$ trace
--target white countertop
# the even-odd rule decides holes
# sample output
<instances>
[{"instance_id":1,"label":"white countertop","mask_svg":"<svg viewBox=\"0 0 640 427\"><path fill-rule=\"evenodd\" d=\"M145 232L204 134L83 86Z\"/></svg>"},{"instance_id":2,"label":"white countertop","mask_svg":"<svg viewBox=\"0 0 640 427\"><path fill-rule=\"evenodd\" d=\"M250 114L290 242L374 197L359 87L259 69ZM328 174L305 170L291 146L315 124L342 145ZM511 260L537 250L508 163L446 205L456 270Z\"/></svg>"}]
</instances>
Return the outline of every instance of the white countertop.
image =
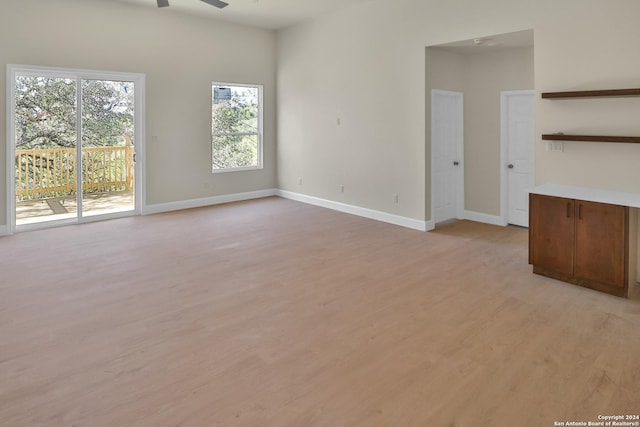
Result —
<instances>
[{"instance_id":1,"label":"white countertop","mask_svg":"<svg viewBox=\"0 0 640 427\"><path fill-rule=\"evenodd\" d=\"M636 208L640 208L640 194L605 190L574 186L547 183L529 190L530 193L549 196L569 198L588 201L618 205Z\"/></svg>"}]
</instances>

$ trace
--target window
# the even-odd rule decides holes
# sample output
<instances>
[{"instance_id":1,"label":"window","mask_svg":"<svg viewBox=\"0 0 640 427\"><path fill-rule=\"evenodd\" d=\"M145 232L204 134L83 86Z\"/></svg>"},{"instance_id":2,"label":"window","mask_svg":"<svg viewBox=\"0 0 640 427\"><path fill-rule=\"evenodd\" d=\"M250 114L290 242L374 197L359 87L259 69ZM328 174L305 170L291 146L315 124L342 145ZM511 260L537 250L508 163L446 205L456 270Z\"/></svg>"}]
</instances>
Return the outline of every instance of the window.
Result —
<instances>
[{"instance_id":1,"label":"window","mask_svg":"<svg viewBox=\"0 0 640 427\"><path fill-rule=\"evenodd\" d=\"M262 86L256 85L249 85L212 83L212 172L222 172L262 168Z\"/></svg>"}]
</instances>

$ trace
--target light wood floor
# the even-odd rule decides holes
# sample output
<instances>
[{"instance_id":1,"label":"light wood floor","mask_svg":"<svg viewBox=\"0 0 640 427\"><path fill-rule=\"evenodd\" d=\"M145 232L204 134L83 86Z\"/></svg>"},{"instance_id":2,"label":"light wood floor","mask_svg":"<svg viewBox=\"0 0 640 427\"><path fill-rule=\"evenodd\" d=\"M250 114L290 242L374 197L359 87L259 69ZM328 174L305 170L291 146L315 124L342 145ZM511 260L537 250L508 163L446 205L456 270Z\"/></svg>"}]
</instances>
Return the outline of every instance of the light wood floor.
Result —
<instances>
[{"instance_id":1,"label":"light wood floor","mask_svg":"<svg viewBox=\"0 0 640 427\"><path fill-rule=\"evenodd\" d=\"M640 301L614 297L531 274L527 259L527 230L461 221L424 233L277 198L25 233L0 238L0 425L9 427L36 426L145 427L204 426L423 426L448 427L553 426L555 421L597 420L598 415L640 413Z\"/></svg>"}]
</instances>

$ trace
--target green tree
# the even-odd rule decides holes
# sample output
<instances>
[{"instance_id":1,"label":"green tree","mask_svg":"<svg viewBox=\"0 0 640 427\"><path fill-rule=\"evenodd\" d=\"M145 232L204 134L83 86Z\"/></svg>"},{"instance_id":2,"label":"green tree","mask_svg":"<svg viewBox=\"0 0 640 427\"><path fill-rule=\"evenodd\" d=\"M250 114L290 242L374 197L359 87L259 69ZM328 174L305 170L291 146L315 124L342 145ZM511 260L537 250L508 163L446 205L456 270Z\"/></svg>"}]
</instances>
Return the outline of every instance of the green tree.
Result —
<instances>
[{"instance_id":1,"label":"green tree","mask_svg":"<svg viewBox=\"0 0 640 427\"><path fill-rule=\"evenodd\" d=\"M73 147L76 142L76 89L74 80L61 78L18 76L16 80L15 114L16 136L16 144L18 149L26 149L64 147Z\"/></svg>"},{"instance_id":2,"label":"green tree","mask_svg":"<svg viewBox=\"0 0 640 427\"><path fill-rule=\"evenodd\" d=\"M16 90L15 94L16 148L21 149L54 148L66 148L73 147L77 144L76 129L76 81L71 79L48 77L18 76L16 80ZM83 143L95 146L107 146L122 145L126 142L124 135L133 135L133 84L128 82L116 82L97 80L83 80L82 85L82 121Z\"/></svg>"},{"instance_id":3,"label":"green tree","mask_svg":"<svg viewBox=\"0 0 640 427\"><path fill-rule=\"evenodd\" d=\"M108 146L125 145L125 135L133 136L133 114L134 108L133 83L127 82L118 82L98 80L83 80L82 85L82 102L83 106L82 117L82 137L84 145L95 146Z\"/></svg>"}]
</instances>

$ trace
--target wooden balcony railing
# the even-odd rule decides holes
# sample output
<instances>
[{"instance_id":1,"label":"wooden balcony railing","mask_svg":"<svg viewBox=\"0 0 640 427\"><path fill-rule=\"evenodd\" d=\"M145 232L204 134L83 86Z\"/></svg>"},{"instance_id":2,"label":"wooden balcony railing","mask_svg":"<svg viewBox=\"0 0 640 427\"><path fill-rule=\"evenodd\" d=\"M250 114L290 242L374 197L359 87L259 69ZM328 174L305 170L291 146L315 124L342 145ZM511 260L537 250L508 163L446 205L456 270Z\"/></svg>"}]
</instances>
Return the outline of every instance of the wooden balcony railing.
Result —
<instances>
[{"instance_id":1,"label":"wooden balcony railing","mask_svg":"<svg viewBox=\"0 0 640 427\"><path fill-rule=\"evenodd\" d=\"M77 191L77 175L76 148L53 148L51 149L16 150L16 163L15 192L17 201L51 198L74 195ZM116 147L94 147L82 149L82 187L84 193L92 193L118 191L132 191L134 182L133 146L118 146Z\"/></svg>"}]
</instances>

